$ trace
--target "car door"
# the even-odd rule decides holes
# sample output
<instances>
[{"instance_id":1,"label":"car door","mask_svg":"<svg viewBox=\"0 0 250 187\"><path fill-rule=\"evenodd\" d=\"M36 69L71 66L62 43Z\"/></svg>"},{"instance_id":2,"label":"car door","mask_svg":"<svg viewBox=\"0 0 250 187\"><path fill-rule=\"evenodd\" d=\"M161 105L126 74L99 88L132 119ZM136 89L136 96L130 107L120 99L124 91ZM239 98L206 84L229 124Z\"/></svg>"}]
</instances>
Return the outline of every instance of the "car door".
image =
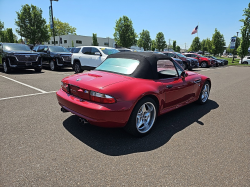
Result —
<instances>
[{"instance_id":1,"label":"car door","mask_svg":"<svg viewBox=\"0 0 250 187\"><path fill-rule=\"evenodd\" d=\"M89 47L83 47L81 51L82 54L79 54L79 59L82 67L83 66L91 66L91 56L92 58L91 52L91 48Z\"/></svg>"},{"instance_id":2,"label":"car door","mask_svg":"<svg viewBox=\"0 0 250 187\"><path fill-rule=\"evenodd\" d=\"M42 65L47 65L46 56L45 52L44 51L45 46L38 46L37 52L39 53L41 57Z\"/></svg>"},{"instance_id":3,"label":"car door","mask_svg":"<svg viewBox=\"0 0 250 187\"><path fill-rule=\"evenodd\" d=\"M101 52L99 51L100 50L94 47L91 48L92 61L91 64L92 62L92 67L96 67L100 65L102 63ZM96 52L100 54L95 54Z\"/></svg>"},{"instance_id":4,"label":"car door","mask_svg":"<svg viewBox=\"0 0 250 187\"><path fill-rule=\"evenodd\" d=\"M183 105L194 97L195 90L193 81L191 77L191 75L189 78L185 77L185 78L181 77L181 74L184 70L181 68L175 63L169 60L159 60L157 63L157 69L159 77L159 81L163 84L163 89L161 90L161 94L163 94L163 98L165 98L163 108L163 110L167 110L173 108L177 108Z\"/></svg>"}]
</instances>

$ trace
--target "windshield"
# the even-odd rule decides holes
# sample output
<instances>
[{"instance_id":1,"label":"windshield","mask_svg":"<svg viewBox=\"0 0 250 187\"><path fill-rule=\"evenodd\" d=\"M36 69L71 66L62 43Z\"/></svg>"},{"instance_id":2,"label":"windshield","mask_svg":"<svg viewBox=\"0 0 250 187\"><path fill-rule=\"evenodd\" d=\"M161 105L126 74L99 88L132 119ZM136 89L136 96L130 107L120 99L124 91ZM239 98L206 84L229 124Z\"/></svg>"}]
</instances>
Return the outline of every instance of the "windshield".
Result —
<instances>
[{"instance_id":1,"label":"windshield","mask_svg":"<svg viewBox=\"0 0 250 187\"><path fill-rule=\"evenodd\" d=\"M120 51L115 49L109 48L100 48L104 54L109 55L114 54L120 52Z\"/></svg>"},{"instance_id":2,"label":"windshield","mask_svg":"<svg viewBox=\"0 0 250 187\"><path fill-rule=\"evenodd\" d=\"M108 58L99 66L94 70L101 70L106 71L113 72L121 74L125 74L126 75L132 74L139 64L139 61L137 60L132 59L114 58Z\"/></svg>"},{"instance_id":3,"label":"windshield","mask_svg":"<svg viewBox=\"0 0 250 187\"><path fill-rule=\"evenodd\" d=\"M175 53L180 57L185 57L186 59L186 56L185 56L180 53Z\"/></svg>"},{"instance_id":4,"label":"windshield","mask_svg":"<svg viewBox=\"0 0 250 187\"><path fill-rule=\"evenodd\" d=\"M69 52L66 48L59 46L49 46L50 51L53 52Z\"/></svg>"},{"instance_id":5,"label":"windshield","mask_svg":"<svg viewBox=\"0 0 250 187\"><path fill-rule=\"evenodd\" d=\"M3 50L12 51L31 51L31 50L27 45L21 44L12 43L8 44L3 44Z\"/></svg>"}]
</instances>

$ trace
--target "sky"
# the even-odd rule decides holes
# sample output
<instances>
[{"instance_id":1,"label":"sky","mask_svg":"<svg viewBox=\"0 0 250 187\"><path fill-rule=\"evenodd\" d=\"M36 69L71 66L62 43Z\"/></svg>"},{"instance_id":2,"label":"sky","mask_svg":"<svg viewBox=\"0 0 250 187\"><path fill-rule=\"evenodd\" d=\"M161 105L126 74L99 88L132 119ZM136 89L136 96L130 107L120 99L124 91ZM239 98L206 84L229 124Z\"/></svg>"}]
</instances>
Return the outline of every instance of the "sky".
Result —
<instances>
[{"instance_id":1,"label":"sky","mask_svg":"<svg viewBox=\"0 0 250 187\"><path fill-rule=\"evenodd\" d=\"M155 39L158 32L163 32L166 42L176 40L176 43L183 49L188 49L197 34L190 35L194 28L198 25L198 37L202 40L207 38L211 39L216 27L223 35L227 46L230 42L230 38L239 32L243 23L238 20L243 19L243 10L248 7L249 0L188 0L131 0L94 0L58 0L58 2L53 1L53 16L63 22L67 22L72 26L76 28L76 35L91 36L96 32L98 37L108 37L113 38L115 24L118 19L124 15L132 20L135 31L138 35L144 29L150 32L151 39ZM43 10L43 16L49 24L49 12L50 0L0 0L0 21L4 22L4 28L12 28L14 33L17 35L15 21L17 17L16 11L20 11L22 5L28 4L32 4Z\"/></svg>"}]
</instances>

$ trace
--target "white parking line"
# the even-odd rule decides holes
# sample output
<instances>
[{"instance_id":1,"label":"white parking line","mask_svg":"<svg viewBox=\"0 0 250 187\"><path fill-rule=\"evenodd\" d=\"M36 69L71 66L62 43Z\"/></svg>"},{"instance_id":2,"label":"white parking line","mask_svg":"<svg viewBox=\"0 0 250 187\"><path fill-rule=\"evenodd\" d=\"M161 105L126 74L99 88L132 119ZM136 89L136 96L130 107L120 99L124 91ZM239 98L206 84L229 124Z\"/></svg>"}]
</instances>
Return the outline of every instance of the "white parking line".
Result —
<instances>
[{"instance_id":1,"label":"white parking line","mask_svg":"<svg viewBox=\"0 0 250 187\"><path fill-rule=\"evenodd\" d=\"M32 96L44 94L53 93L58 92L56 91L51 91L49 92L40 93L30 94L17 96L2 98L0 98L0 102L2 100L6 100L10 99L19 98L30 96Z\"/></svg>"},{"instance_id":2,"label":"white parking line","mask_svg":"<svg viewBox=\"0 0 250 187\"><path fill-rule=\"evenodd\" d=\"M28 87L34 89L43 93L47 93L47 92L38 88L36 88L27 84L20 82L5 76L0 75L2 77L8 79L12 81L20 84Z\"/></svg>"}]
</instances>

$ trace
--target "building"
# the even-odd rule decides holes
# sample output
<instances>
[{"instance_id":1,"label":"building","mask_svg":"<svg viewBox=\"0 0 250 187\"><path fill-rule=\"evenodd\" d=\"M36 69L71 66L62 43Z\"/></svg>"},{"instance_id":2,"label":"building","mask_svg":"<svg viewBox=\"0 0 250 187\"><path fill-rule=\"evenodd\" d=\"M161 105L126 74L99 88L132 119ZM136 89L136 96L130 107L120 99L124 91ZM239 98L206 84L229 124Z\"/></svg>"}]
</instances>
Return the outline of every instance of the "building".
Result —
<instances>
[{"instance_id":1,"label":"building","mask_svg":"<svg viewBox=\"0 0 250 187\"><path fill-rule=\"evenodd\" d=\"M93 41L92 36L73 35L63 35L61 36L55 36L55 45L58 46L62 46L66 48L70 47L85 46L91 46L93 45ZM99 45L99 46L114 47L115 47L115 40L111 38L108 37L106 38L97 37L97 41ZM54 45L54 37L51 37L49 41L48 42L44 42L45 45ZM60 38L62 39L59 39ZM62 42L59 42L60 41Z\"/></svg>"}]
</instances>

